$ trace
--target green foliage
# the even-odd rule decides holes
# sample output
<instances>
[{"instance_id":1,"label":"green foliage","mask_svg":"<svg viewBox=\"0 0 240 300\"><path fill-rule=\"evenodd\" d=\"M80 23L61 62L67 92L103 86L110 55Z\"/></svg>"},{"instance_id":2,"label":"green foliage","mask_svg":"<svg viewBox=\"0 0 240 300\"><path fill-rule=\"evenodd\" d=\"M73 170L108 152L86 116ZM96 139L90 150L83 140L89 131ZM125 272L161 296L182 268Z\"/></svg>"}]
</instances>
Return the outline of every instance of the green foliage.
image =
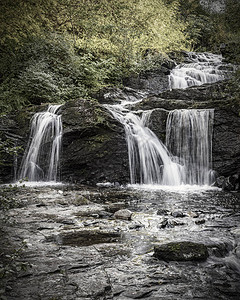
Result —
<instances>
[{"instance_id":1,"label":"green foliage","mask_svg":"<svg viewBox=\"0 0 240 300\"><path fill-rule=\"evenodd\" d=\"M47 12L51 11L53 7L55 7L57 0L1 0L0 11L0 46L3 47L7 44L13 47L19 44L22 44L25 39L33 35L37 36L41 34L46 30L53 29L53 24L47 15Z\"/></svg>"},{"instance_id":2,"label":"green foliage","mask_svg":"<svg viewBox=\"0 0 240 300\"><path fill-rule=\"evenodd\" d=\"M29 103L28 99L23 95L20 94L19 88L17 80L12 79L8 80L7 80L2 83L0 83L0 115L11 110L15 110L20 109L25 106Z\"/></svg>"},{"instance_id":3,"label":"green foliage","mask_svg":"<svg viewBox=\"0 0 240 300\"><path fill-rule=\"evenodd\" d=\"M240 4L238 0L226 0L226 7L224 12L218 13L211 13L203 8L200 4L200 0L180 0L180 5L181 17L183 21L187 24L186 33L188 37L192 44L193 50L204 51L219 51L220 44L224 43L228 43L237 40L239 36L240 24L239 13L240 15Z\"/></svg>"},{"instance_id":4,"label":"green foliage","mask_svg":"<svg viewBox=\"0 0 240 300\"><path fill-rule=\"evenodd\" d=\"M196 50L206 51L209 47L209 41L210 41L212 37L212 33L214 30L214 24L209 16L201 15L189 14L191 15L188 15L186 20L188 24L187 30L189 38L192 42L192 47Z\"/></svg>"},{"instance_id":5,"label":"green foliage","mask_svg":"<svg viewBox=\"0 0 240 300\"><path fill-rule=\"evenodd\" d=\"M164 59L166 52L192 49L197 50L218 51L221 43L227 44L236 57L240 57L237 48L239 48L239 11L240 5L237 0L227 0L226 12L222 14L214 14L204 11L198 0L98 0L2 0L0 9L0 112L14 110L30 104L38 104L48 102L61 102L80 97L87 97L103 86L120 82L122 78L139 71L157 67Z\"/></svg>"},{"instance_id":6,"label":"green foliage","mask_svg":"<svg viewBox=\"0 0 240 300\"><path fill-rule=\"evenodd\" d=\"M162 0L141 0L129 1L125 0L111 1L102 0L97 2L91 1L84 1L85 11L88 10L87 15L82 15L81 22L81 32L78 33L76 44L88 51L101 55L111 55L117 57L122 61L129 62L138 55L144 54L147 49L152 49L159 52L164 52L176 49L186 48L186 40L183 32L185 28L185 24L178 19L178 6L176 0L170 5L166 5ZM89 20L89 14L95 18Z\"/></svg>"},{"instance_id":7,"label":"green foliage","mask_svg":"<svg viewBox=\"0 0 240 300\"><path fill-rule=\"evenodd\" d=\"M0 108L4 111L14 109L18 109L25 105L30 103L35 104L66 101L73 98L83 97L87 97L89 92L100 88L106 82L111 81L115 62L110 58L97 58L90 53L83 53L77 54L73 47L72 41L61 35L54 34L47 37L33 37L29 39L20 47L16 53L10 51L0 57L0 73L2 73L2 81L0 84Z\"/></svg>"},{"instance_id":8,"label":"green foliage","mask_svg":"<svg viewBox=\"0 0 240 300\"><path fill-rule=\"evenodd\" d=\"M198 50L202 51L209 50L209 41L213 35L214 29L214 22L212 16L207 12L203 8L200 4L199 0L180 0L180 12L181 18L187 25L185 31L185 35L186 33L188 39L191 43L191 45L194 50Z\"/></svg>"},{"instance_id":9,"label":"green foliage","mask_svg":"<svg viewBox=\"0 0 240 300\"><path fill-rule=\"evenodd\" d=\"M11 140L7 140L3 141L0 137L0 153L3 152L8 154L12 156L15 155L16 155L20 152L18 151L22 151L22 148L19 146L14 146L12 141Z\"/></svg>"},{"instance_id":10,"label":"green foliage","mask_svg":"<svg viewBox=\"0 0 240 300\"><path fill-rule=\"evenodd\" d=\"M170 62L170 60L167 54L159 53L154 53L148 52L146 56L142 58L141 57L137 60L134 63L129 70L130 73L130 71L133 73L140 74L138 73L152 70L157 70L161 69L163 65L167 64L167 66Z\"/></svg>"},{"instance_id":11,"label":"green foliage","mask_svg":"<svg viewBox=\"0 0 240 300\"><path fill-rule=\"evenodd\" d=\"M54 94L54 101L57 100L60 94L60 90L54 75L48 68L45 63L36 63L28 67L20 73L18 82L19 84L19 88L24 95L33 103L52 102Z\"/></svg>"},{"instance_id":12,"label":"green foliage","mask_svg":"<svg viewBox=\"0 0 240 300\"><path fill-rule=\"evenodd\" d=\"M88 0L2 0L0 11L0 32L1 40L0 45L1 49L0 60L0 109L4 111L20 108L31 103L36 104L48 102L56 102L67 101L72 98L85 97L105 85L115 83L128 74L138 65L147 51L158 53L174 50L186 49L188 45L184 32L186 28L185 23L179 21L178 12L178 1L174 1L170 4L162 0L102 0L98 1Z\"/></svg>"},{"instance_id":13,"label":"green foliage","mask_svg":"<svg viewBox=\"0 0 240 300\"><path fill-rule=\"evenodd\" d=\"M239 64L240 62L240 17L239 19L240 11L240 5L239 1L235 0L227 0L226 3L226 10L224 15L222 15L222 19L221 20L224 25L222 29L221 39L222 41L225 45L224 54L228 61L231 62Z\"/></svg>"}]
</instances>

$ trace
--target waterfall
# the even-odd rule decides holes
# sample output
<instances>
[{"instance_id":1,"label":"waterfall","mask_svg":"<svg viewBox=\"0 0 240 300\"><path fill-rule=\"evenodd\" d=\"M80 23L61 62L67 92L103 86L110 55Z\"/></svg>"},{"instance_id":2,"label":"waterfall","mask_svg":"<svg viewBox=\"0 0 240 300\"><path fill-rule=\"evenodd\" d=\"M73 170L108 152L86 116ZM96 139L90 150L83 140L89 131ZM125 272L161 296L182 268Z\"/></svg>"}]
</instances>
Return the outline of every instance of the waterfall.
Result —
<instances>
[{"instance_id":1,"label":"waterfall","mask_svg":"<svg viewBox=\"0 0 240 300\"><path fill-rule=\"evenodd\" d=\"M131 183L149 184L172 185L188 184L193 185L209 185L213 182L211 169L212 165L211 153L212 151L212 137L214 110L175 110L170 112L167 120L166 137L166 146L162 143L152 131L147 126L151 112L147 111L131 111L128 107L140 101L123 101L119 104L106 106L116 119L122 123L125 129L129 157L130 177ZM181 88L186 88L191 86L217 82L225 78L229 68L226 64L222 64L222 56L209 53L199 53L189 52L188 57L189 63L181 64L171 71L169 78L169 85L170 89Z\"/></svg>"},{"instance_id":2,"label":"waterfall","mask_svg":"<svg viewBox=\"0 0 240 300\"><path fill-rule=\"evenodd\" d=\"M123 100L121 104L113 105L105 105L115 118L122 123L125 129L126 137L128 148L130 175L130 179L132 184L140 183L141 184L181 185L180 165L172 161L166 147L147 126L150 115L151 112L147 111L131 112L127 107L130 103Z\"/></svg>"},{"instance_id":3,"label":"waterfall","mask_svg":"<svg viewBox=\"0 0 240 300\"><path fill-rule=\"evenodd\" d=\"M175 110L170 112L167 119L166 138L166 146L162 143L152 131L147 127L151 111L131 111L129 107L142 100L136 101L121 101L121 104L111 105L105 105L106 107L118 121L122 123L125 129L129 157L130 177L131 183L168 185L173 186L184 184L195 185L209 185L213 182L212 159L212 138L214 111L213 109L201 110L194 109L188 110ZM198 53L190 52L187 59L188 63L181 64L171 71L169 78L169 89L179 88L183 89L192 86L197 86L207 83L213 83L225 79L229 71L233 70L233 66L222 63L222 56L209 53Z\"/></svg>"},{"instance_id":4,"label":"waterfall","mask_svg":"<svg viewBox=\"0 0 240 300\"><path fill-rule=\"evenodd\" d=\"M222 57L223 56L209 53L198 53L190 52L188 58L191 63L184 63L177 66L172 70L169 76L169 83L170 89L183 89L187 88L191 86L197 86L201 85L205 83L214 83L221 80L225 79L229 68L228 64L222 64Z\"/></svg>"},{"instance_id":5,"label":"waterfall","mask_svg":"<svg viewBox=\"0 0 240 300\"><path fill-rule=\"evenodd\" d=\"M212 137L213 127L214 109L201 110L203 109L192 109L190 110L175 110L170 112L168 116L166 128L166 146L172 154L176 156L176 159L179 164L183 165L182 179L183 183L193 185L210 185L212 182L211 170L212 164Z\"/></svg>"},{"instance_id":6,"label":"waterfall","mask_svg":"<svg viewBox=\"0 0 240 300\"><path fill-rule=\"evenodd\" d=\"M62 128L61 115L58 115L57 112L61 105L50 105L46 112L36 113L33 117L31 123L31 130L28 145L25 151L21 165L20 170L19 179L25 179L25 178L29 181L57 181L60 153L62 134Z\"/></svg>"}]
</instances>

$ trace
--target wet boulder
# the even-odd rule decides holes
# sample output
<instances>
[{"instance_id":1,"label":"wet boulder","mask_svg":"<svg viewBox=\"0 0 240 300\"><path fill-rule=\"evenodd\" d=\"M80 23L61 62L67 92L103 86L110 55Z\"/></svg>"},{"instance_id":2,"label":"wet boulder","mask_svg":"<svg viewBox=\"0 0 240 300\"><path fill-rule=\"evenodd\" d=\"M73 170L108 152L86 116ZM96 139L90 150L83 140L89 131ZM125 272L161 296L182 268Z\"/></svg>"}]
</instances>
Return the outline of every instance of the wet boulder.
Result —
<instances>
[{"instance_id":1,"label":"wet boulder","mask_svg":"<svg viewBox=\"0 0 240 300\"><path fill-rule=\"evenodd\" d=\"M183 212L179 211L175 211L170 214L175 218L182 218L186 216Z\"/></svg>"},{"instance_id":2,"label":"wet boulder","mask_svg":"<svg viewBox=\"0 0 240 300\"><path fill-rule=\"evenodd\" d=\"M131 220L132 214L133 214L130 210L126 209L122 209L117 211L116 211L113 216L114 216L115 219L130 220Z\"/></svg>"},{"instance_id":3,"label":"wet boulder","mask_svg":"<svg viewBox=\"0 0 240 300\"><path fill-rule=\"evenodd\" d=\"M169 212L169 211L165 209L161 209L161 208L157 210L157 215L163 216L167 216Z\"/></svg>"},{"instance_id":4,"label":"wet boulder","mask_svg":"<svg viewBox=\"0 0 240 300\"><path fill-rule=\"evenodd\" d=\"M206 260L208 257L208 252L207 247L203 244L186 241L181 241L183 242L171 242L166 244L158 245L154 247L154 256L159 259L161 260L172 261L197 261Z\"/></svg>"},{"instance_id":5,"label":"wet boulder","mask_svg":"<svg viewBox=\"0 0 240 300\"><path fill-rule=\"evenodd\" d=\"M200 225L205 224L206 220L205 222L205 219L198 219L200 220L196 220L195 223L196 225Z\"/></svg>"}]
</instances>

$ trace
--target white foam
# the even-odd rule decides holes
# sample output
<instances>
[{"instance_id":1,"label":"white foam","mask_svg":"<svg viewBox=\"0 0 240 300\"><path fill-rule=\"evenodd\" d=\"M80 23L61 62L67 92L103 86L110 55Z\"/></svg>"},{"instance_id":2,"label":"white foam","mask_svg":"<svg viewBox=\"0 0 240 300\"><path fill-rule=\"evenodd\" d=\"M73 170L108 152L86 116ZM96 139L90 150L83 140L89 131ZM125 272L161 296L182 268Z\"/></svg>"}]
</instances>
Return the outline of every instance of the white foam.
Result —
<instances>
[{"instance_id":1,"label":"white foam","mask_svg":"<svg viewBox=\"0 0 240 300\"><path fill-rule=\"evenodd\" d=\"M31 182L25 181L17 181L19 182L15 182L10 184L6 184L5 186L10 186L10 185L12 186L23 187L27 186L25 187L36 187L53 186L60 186L65 185L64 183L60 182L51 181L47 182L41 181L34 181L36 182L32 181Z\"/></svg>"},{"instance_id":2,"label":"white foam","mask_svg":"<svg viewBox=\"0 0 240 300\"><path fill-rule=\"evenodd\" d=\"M182 193L189 192L193 192L212 191L220 191L221 189L219 188L207 185L201 185L203 186L197 185L180 185L176 186L164 185L155 185L145 184L141 185L137 184L131 184L127 186L134 189L146 190L153 191L161 190L169 192L175 192Z\"/></svg>"},{"instance_id":3,"label":"white foam","mask_svg":"<svg viewBox=\"0 0 240 300\"><path fill-rule=\"evenodd\" d=\"M114 185L114 183L108 182L100 182L96 184L96 186L101 187L113 187Z\"/></svg>"}]
</instances>

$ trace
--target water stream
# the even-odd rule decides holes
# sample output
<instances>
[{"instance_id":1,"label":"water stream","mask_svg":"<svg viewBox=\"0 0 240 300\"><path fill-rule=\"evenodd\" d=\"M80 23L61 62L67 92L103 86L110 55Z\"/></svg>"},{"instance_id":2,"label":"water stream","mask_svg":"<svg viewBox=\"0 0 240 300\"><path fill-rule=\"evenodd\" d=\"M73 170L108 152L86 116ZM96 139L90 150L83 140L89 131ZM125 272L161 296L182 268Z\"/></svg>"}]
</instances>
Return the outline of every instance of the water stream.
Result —
<instances>
[{"instance_id":1,"label":"water stream","mask_svg":"<svg viewBox=\"0 0 240 300\"><path fill-rule=\"evenodd\" d=\"M62 128L61 115L56 114L61 106L62 105L50 105L47 110L48 111L36 113L33 117L31 124L31 130L28 145L25 151L23 159L21 163L19 176L19 180L25 179L31 182L40 181L57 181L61 145L62 133Z\"/></svg>"},{"instance_id":2,"label":"water stream","mask_svg":"<svg viewBox=\"0 0 240 300\"><path fill-rule=\"evenodd\" d=\"M169 83L170 89L183 89L187 88L191 86L198 86L207 83L214 83L221 80L225 79L229 71L229 65L222 62L222 57L223 56L209 53L201 53L189 52L188 57L189 63L184 63L180 64L174 68L169 76Z\"/></svg>"},{"instance_id":3,"label":"water stream","mask_svg":"<svg viewBox=\"0 0 240 300\"><path fill-rule=\"evenodd\" d=\"M105 105L108 109L118 121L122 123L125 129L126 137L128 148L130 176L130 183L137 184L176 186L183 184L198 185L210 185L213 181L211 166L212 136L214 110L175 110L170 112L168 118L166 132L166 146L157 137L147 126L151 111L134 111L134 105L142 100L134 101L121 101L121 104L111 105ZM190 86L216 82L224 79L226 71L224 69L221 56L208 53L189 53L190 64L182 64L173 69L169 77L169 89L178 88L185 88Z\"/></svg>"}]
</instances>

